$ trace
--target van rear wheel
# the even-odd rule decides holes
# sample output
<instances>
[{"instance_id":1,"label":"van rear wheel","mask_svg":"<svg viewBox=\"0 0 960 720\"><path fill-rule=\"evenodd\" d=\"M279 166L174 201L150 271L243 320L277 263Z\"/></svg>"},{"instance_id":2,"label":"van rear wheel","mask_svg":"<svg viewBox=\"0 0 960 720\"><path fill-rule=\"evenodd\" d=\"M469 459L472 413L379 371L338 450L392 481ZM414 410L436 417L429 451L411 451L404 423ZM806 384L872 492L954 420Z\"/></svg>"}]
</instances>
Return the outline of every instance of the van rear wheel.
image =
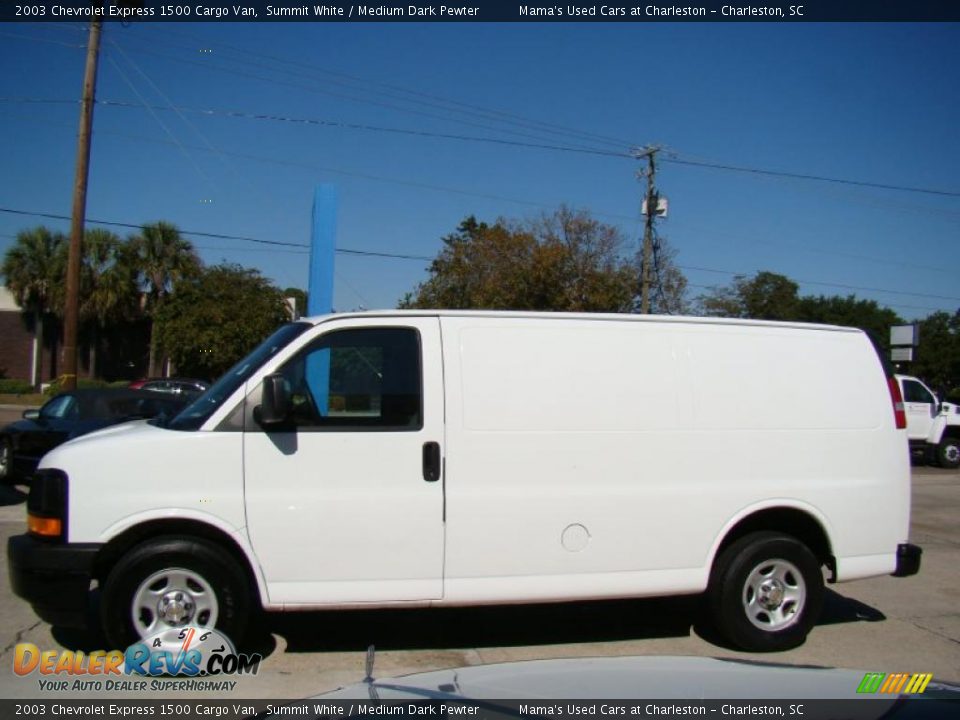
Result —
<instances>
[{"instance_id":1,"label":"van rear wheel","mask_svg":"<svg viewBox=\"0 0 960 720\"><path fill-rule=\"evenodd\" d=\"M715 627L725 639L743 650L760 652L781 651L801 645L818 618L823 604L824 585L820 564L806 545L792 537L778 533L765 531L752 533L736 541L723 551L715 563L707 593L708 606Z\"/></svg>"},{"instance_id":2,"label":"van rear wheel","mask_svg":"<svg viewBox=\"0 0 960 720\"><path fill-rule=\"evenodd\" d=\"M250 602L244 573L233 557L216 545L202 539L166 536L145 542L135 547L122 557L110 573L103 587L101 602L101 622L107 639L113 648L124 649L133 643L169 629L188 626L216 628L237 645L248 621Z\"/></svg>"}]
</instances>

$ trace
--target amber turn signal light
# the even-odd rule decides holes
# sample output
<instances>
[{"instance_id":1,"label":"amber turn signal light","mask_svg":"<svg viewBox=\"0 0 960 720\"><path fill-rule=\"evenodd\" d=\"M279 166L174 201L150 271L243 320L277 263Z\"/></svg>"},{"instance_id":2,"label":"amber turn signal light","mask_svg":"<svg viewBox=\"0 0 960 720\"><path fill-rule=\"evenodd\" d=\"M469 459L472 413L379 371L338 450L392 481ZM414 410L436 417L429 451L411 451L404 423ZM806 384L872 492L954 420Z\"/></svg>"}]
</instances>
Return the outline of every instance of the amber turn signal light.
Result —
<instances>
[{"instance_id":1,"label":"amber turn signal light","mask_svg":"<svg viewBox=\"0 0 960 720\"><path fill-rule=\"evenodd\" d=\"M58 518L46 518L28 514L27 523L28 531L33 534L46 537L60 537L62 530L62 521Z\"/></svg>"}]
</instances>

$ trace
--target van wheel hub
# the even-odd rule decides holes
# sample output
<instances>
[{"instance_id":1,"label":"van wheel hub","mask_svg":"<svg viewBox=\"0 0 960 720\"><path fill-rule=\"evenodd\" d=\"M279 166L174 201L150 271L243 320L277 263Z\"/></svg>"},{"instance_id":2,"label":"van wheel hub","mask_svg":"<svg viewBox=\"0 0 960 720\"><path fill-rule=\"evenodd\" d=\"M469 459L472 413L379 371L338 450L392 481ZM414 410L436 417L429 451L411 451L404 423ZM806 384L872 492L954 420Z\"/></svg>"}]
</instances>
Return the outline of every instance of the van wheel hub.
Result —
<instances>
[{"instance_id":1,"label":"van wheel hub","mask_svg":"<svg viewBox=\"0 0 960 720\"><path fill-rule=\"evenodd\" d=\"M758 596L758 603L764 608L768 610L774 610L782 604L784 597L785 589L782 583L775 579L769 579L760 584L757 592Z\"/></svg>"},{"instance_id":2,"label":"van wheel hub","mask_svg":"<svg viewBox=\"0 0 960 720\"><path fill-rule=\"evenodd\" d=\"M198 572L181 568L167 568L154 573L144 580L134 594L131 610L135 627L140 636L144 638L166 629L194 625L202 627L215 627L220 612L216 594L210 582Z\"/></svg>"},{"instance_id":3,"label":"van wheel hub","mask_svg":"<svg viewBox=\"0 0 960 720\"><path fill-rule=\"evenodd\" d=\"M759 564L748 574L742 593L742 605L748 619L754 626L767 631L777 631L785 629L795 623L800 616L806 599L806 587L802 575L796 566L783 559L766 560Z\"/></svg>"},{"instance_id":4,"label":"van wheel hub","mask_svg":"<svg viewBox=\"0 0 960 720\"><path fill-rule=\"evenodd\" d=\"M158 613L161 619L167 624L176 626L188 624L191 618L195 606L190 599L180 592L173 592L165 595L160 601L158 605Z\"/></svg>"}]
</instances>

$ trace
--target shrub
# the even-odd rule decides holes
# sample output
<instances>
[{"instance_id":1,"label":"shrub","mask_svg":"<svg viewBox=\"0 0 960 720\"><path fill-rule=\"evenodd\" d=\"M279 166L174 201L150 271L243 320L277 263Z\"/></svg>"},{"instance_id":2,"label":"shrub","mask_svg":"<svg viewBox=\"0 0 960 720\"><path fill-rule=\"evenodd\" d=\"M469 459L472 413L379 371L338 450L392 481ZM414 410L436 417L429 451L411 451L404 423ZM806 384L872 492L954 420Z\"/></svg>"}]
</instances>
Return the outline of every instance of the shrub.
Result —
<instances>
[{"instance_id":1,"label":"shrub","mask_svg":"<svg viewBox=\"0 0 960 720\"><path fill-rule=\"evenodd\" d=\"M102 388L109 387L111 383L101 380L94 380L83 378L79 378L77 385L78 389L97 388ZM48 397L53 397L62 391L62 379L59 378L49 384L44 391L44 395Z\"/></svg>"},{"instance_id":2,"label":"shrub","mask_svg":"<svg viewBox=\"0 0 960 720\"><path fill-rule=\"evenodd\" d=\"M0 379L0 394L11 394L15 395L28 394L33 392L33 386L28 382L24 380L14 379Z\"/></svg>"}]
</instances>

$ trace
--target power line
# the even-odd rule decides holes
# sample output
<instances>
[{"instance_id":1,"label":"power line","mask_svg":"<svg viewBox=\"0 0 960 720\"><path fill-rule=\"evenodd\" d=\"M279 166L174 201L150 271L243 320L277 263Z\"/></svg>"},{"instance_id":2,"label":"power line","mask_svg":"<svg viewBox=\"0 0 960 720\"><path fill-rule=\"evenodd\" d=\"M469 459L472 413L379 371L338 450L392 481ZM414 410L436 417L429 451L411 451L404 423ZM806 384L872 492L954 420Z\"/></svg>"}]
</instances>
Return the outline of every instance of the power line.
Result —
<instances>
[{"instance_id":1,"label":"power line","mask_svg":"<svg viewBox=\"0 0 960 720\"><path fill-rule=\"evenodd\" d=\"M462 141L489 143L511 146L629 159L634 159L630 152L616 152L568 146L524 142L490 137L463 135L371 125L315 118L293 117L262 113L251 113L235 110L173 106L143 106L155 110L190 112L211 116L218 116L336 128L397 134ZM680 159L675 156L662 158L669 163L791 179L796 179L896 191L960 198L960 192L901 185L895 185L833 177ZM0 102L27 103L73 104L77 101L2 96ZM141 106L131 102L110 100L97 100L98 105L137 109Z\"/></svg>"},{"instance_id":2,"label":"power line","mask_svg":"<svg viewBox=\"0 0 960 720\"><path fill-rule=\"evenodd\" d=\"M947 296L891 290L880 288L849 285L800 279L792 277L788 279L798 283L852 290L857 290L869 292L876 292L941 300L960 301L960 297ZM676 265L677 268L684 270L706 272L742 277L746 277L751 274L719 269L680 265Z\"/></svg>"},{"instance_id":3,"label":"power line","mask_svg":"<svg viewBox=\"0 0 960 720\"><path fill-rule=\"evenodd\" d=\"M188 148L217 153L223 156L287 166L321 170L352 177L462 195L549 209L556 205L541 202L483 193L375 175L308 163L227 151L213 148L190 145L183 145ZM771 244L817 254L851 258L939 272L949 272L948 270L890 259L823 249L766 241L762 241L766 244ZM134 134L100 130L98 134L122 137L134 140L166 144L174 144L164 140ZM612 213L595 213L599 216L634 221L634 217ZM73 103L74 101L31 99L24 99L30 102L45 103ZM743 240L741 234L725 233L710 227L709 232L725 235ZM729 274L738 274L731 271L717 271ZM431 259L423 256L409 259Z\"/></svg>"},{"instance_id":4,"label":"power line","mask_svg":"<svg viewBox=\"0 0 960 720\"><path fill-rule=\"evenodd\" d=\"M441 186L347 170L297 161L261 156L187 144L187 148L216 153L223 156L278 165L324 171L346 176L428 190L455 194L548 209L556 207L556 203L548 203ZM683 225L698 233L713 233L752 243L759 243L816 254L882 263L934 272L947 273L952 271L946 268L922 265L899 260L793 244L745 238L742 234L721 231L713 227L699 227L683 221ZM122 132L99 130L98 135L107 135L160 144L175 144L158 138ZM596 212L597 216L627 221L636 221L635 217L616 213ZM33 121L50 121L45 118L27 118Z\"/></svg>"},{"instance_id":5,"label":"power line","mask_svg":"<svg viewBox=\"0 0 960 720\"><path fill-rule=\"evenodd\" d=\"M191 163L198 174L209 186L213 187L213 182L207 175L189 152L163 121L152 107L148 104L146 100L136 87L133 82L112 56L109 56L109 60L124 81L140 101L140 104L147 109L150 114L168 137L181 151L186 158Z\"/></svg>"},{"instance_id":6,"label":"power line","mask_svg":"<svg viewBox=\"0 0 960 720\"><path fill-rule=\"evenodd\" d=\"M953 301L960 301L958 297L906 292L879 288L867 287L790 278L794 281L803 284L838 288ZM243 241L266 245L309 249L309 245L302 243L294 243L203 231L181 230L183 234L202 237ZM348 255L433 262L433 257L422 255L355 249L338 247L335 252ZM0 207L0 212L11 214L62 220L69 220L70 216ZM751 274L721 269L679 265L675 266L682 270L708 272L736 276L747 276ZM137 224L91 219L86 220L92 224L137 229L142 229L143 224ZM687 284L691 287L710 287ZM933 310L935 308L915 308Z\"/></svg>"},{"instance_id":7,"label":"power line","mask_svg":"<svg viewBox=\"0 0 960 720\"><path fill-rule=\"evenodd\" d=\"M628 152L616 152L577 147L535 143L480 136L464 135L353 123L317 118L295 117L281 115L210 108L195 108L179 106L149 106L156 110L189 112L207 115L247 119L261 121L278 122L354 130L378 132L463 141L490 143L511 146L621 158L631 158ZM123 101L99 100L100 105L136 109L140 107L136 104Z\"/></svg>"},{"instance_id":8,"label":"power line","mask_svg":"<svg viewBox=\"0 0 960 720\"><path fill-rule=\"evenodd\" d=\"M939 308L924 306L919 306L895 303L885 303L884 306L890 308L897 308L913 310L918 310L934 312L942 312L943 308ZM687 282L686 287L691 288L695 288L712 291L717 287L706 285Z\"/></svg>"},{"instance_id":9,"label":"power line","mask_svg":"<svg viewBox=\"0 0 960 720\"><path fill-rule=\"evenodd\" d=\"M532 143L489 137L451 134L409 129L370 125L315 118L294 117L261 113L248 113L243 111L208 108L195 108L180 106L163 106L134 103L123 101L98 99L96 104L101 106L140 109L195 113L210 116L217 116L335 128L354 130L379 132L424 137L496 144L509 146L567 152L628 159L632 157L628 152L615 152L567 146ZM76 104L74 100L57 100L45 99L0 97L0 102L14 102L52 104Z\"/></svg>"},{"instance_id":10,"label":"power line","mask_svg":"<svg viewBox=\"0 0 960 720\"><path fill-rule=\"evenodd\" d=\"M561 125L528 118L514 113L450 99L441 96L388 83L366 80L353 75L327 69L301 62L255 52L247 47L241 48L223 43L213 43L213 44L242 54L266 59L281 63L305 68L329 75L335 75L356 82L367 83L413 96L463 108L473 114L478 112L491 116L504 118L522 126L538 126L548 132L555 131L584 139L594 140L617 146L629 146L634 143L628 141ZM178 33L188 37L189 33ZM164 30L171 32L168 27Z\"/></svg>"},{"instance_id":11,"label":"power line","mask_svg":"<svg viewBox=\"0 0 960 720\"><path fill-rule=\"evenodd\" d=\"M867 261L882 264L892 265L901 268L910 268L925 271L951 274L955 272L953 268L937 267L908 262L902 259L887 257L883 258L838 250L830 250L805 244L764 240L746 237L742 233L720 230L713 226L692 224L685 220L680 220L679 224L681 228L686 228L688 233L697 234L703 237L717 235L733 239L741 243L768 246L818 255L830 255L850 259Z\"/></svg>"},{"instance_id":12,"label":"power line","mask_svg":"<svg viewBox=\"0 0 960 720\"><path fill-rule=\"evenodd\" d=\"M434 113L406 108L385 102L348 95L310 85L280 80L272 77L266 77L241 70L223 67L208 62L201 62L170 56L140 47L139 52L143 54L153 55L164 59L238 76L243 78L266 82L275 87L279 85L321 94L346 100L375 106L423 117L449 122L452 118ZM473 122L466 120L454 120L459 124L535 139L543 139L542 135L536 135L506 128L491 127L487 124ZM580 150L590 150L590 147L581 147Z\"/></svg>"},{"instance_id":13,"label":"power line","mask_svg":"<svg viewBox=\"0 0 960 720\"><path fill-rule=\"evenodd\" d=\"M872 188L877 189L900 191L950 197L960 197L960 192L880 183L831 177L825 176L747 167L701 161L681 159L677 156L663 158L663 162L714 169L784 178L805 180Z\"/></svg>"},{"instance_id":14,"label":"power line","mask_svg":"<svg viewBox=\"0 0 960 720\"><path fill-rule=\"evenodd\" d=\"M216 153L223 156L257 162L333 173L350 177L400 185L415 188L460 195L547 209L554 209L557 204L478 192L463 189L359 172L340 168L293 160L287 160L271 156L264 156L234 152L188 144L183 145L189 149ZM144 142L177 146L172 141L130 133L106 130L98 130L98 136L111 136ZM636 221L635 216L605 212L595 212L597 216L626 221ZM35 117L17 116L32 122L41 122L63 126L68 124L54 122L45 117ZM65 101L55 101L60 104Z\"/></svg>"},{"instance_id":15,"label":"power line","mask_svg":"<svg viewBox=\"0 0 960 720\"><path fill-rule=\"evenodd\" d=\"M374 93L397 100L474 118L480 116L492 122L519 127L539 133L571 137L582 141L618 147L630 147L631 142L556 124L540 121L497 109L491 109L383 82L367 80L356 76L315 66L310 64L257 52L185 33L171 33L168 28L166 33L190 38L206 46L218 47L241 56L225 57L226 61L249 65L270 72L332 84L366 93ZM320 87L299 85L299 87L346 99L453 122L531 137L538 137L505 128L494 128L459 118L419 112L374 100L333 93ZM252 75L236 69L173 57L145 49L142 44L136 47L137 52L151 54L177 62L184 62L206 68L274 83L275 79ZM310 71L306 73L268 66L249 58L257 58ZM316 73L326 76L320 79Z\"/></svg>"},{"instance_id":16,"label":"power line","mask_svg":"<svg viewBox=\"0 0 960 720\"><path fill-rule=\"evenodd\" d=\"M310 249L310 245L303 243L294 243L242 236L181 229L180 232L187 235L217 239L237 240L267 245ZM350 255L424 261L432 261L433 257L408 254L363 250L348 248L336 248L334 252ZM0 207L0 212L11 214L61 220L71 220L70 216L61 215L52 213L38 212ZM141 230L145 225L113 221L102 220L87 218L88 223L99 225L127 228Z\"/></svg>"}]
</instances>

